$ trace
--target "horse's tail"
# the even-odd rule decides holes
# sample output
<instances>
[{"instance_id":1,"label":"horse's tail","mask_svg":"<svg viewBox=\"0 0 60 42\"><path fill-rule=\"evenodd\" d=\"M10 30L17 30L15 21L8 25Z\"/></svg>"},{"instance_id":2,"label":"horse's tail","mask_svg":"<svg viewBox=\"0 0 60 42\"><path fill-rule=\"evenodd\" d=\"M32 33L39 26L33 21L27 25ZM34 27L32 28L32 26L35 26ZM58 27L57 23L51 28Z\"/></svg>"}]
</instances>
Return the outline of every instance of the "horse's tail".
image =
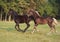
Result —
<instances>
[{"instance_id":1,"label":"horse's tail","mask_svg":"<svg viewBox=\"0 0 60 42\"><path fill-rule=\"evenodd\" d=\"M56 25L58 24L58 22L54 17L53 19L53 24Z\"/></svg>"}]
</instances>

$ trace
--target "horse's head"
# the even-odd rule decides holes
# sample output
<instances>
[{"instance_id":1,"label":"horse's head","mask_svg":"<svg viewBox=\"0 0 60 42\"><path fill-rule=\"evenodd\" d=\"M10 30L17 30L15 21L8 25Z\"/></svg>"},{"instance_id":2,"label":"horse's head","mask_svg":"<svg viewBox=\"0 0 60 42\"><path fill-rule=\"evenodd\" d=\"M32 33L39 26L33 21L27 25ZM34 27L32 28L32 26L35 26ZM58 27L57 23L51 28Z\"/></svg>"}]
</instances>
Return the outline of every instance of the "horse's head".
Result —
<instances>
[{"instance_id":1,"label":"horse's head","mask_svg":"<svg viewBox=\"0 0 60 42\"><path fill-rule=\"evenodd\" d=\"M9 16L13 14L13 9L10 9L8 12L8 14Z\"/></svg>"},{"instance_id":2,"label":"horse's head","mask_svg":"<svg viewBox=\"0 0 60 42\"><path fill-rule=\"evenodd\" d=\"M35 18L40 17L39 13L37 11L33 10L34 11L30 10L28 13L28 15L34 17Z\"/></svg>"},{"instance_id":3,"label":"horse's head","mask_svg":"<svg viewBox=\"0 0 60 42\"><path fill-rule=\"evenodd\" d=\"M30 16L33 16L33 12L30 12L26 15Z\"/></svg>"},{"instance_id":4,"label":"horse's head","mask_svg":"<svg viewBox=\"0 0 60 42\"><path fill-rule=\"evenodd\" d=\"M15 16L19 15L18 14L17 12L12 9L10 9L8 13L8 15Z\"/></svg>"}]
</instances>

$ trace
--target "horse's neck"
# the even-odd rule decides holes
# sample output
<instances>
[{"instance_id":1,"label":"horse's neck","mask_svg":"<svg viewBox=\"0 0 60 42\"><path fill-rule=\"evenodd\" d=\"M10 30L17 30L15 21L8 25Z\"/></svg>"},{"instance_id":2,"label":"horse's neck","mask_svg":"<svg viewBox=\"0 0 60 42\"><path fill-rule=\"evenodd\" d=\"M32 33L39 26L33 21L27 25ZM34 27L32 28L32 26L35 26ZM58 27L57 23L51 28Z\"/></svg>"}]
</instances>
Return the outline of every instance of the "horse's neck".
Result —
<instances>
[{"instance_id":1,"label":"horse's neck","mask_svg":"<svg viewBox=\"0 0 60 42\"><path fill-rule=\"evenodd\" d=\"M40 16L36 13L34 13L34 17L37 18L42 17Z\"/></svg>"},{"instance_id":2,"label":"horse's neck","mask_svg":"<svg viewBox=\"0 0 60 42\"><path fill-rule=\"evenodd\" d=\"M37 11L32 11L33 14L38 17L41 17Z\"/></svg>"},{"instance_id":3,"label":"horse's neck","mask_svg":"<svg viewBox=\"0 0 60 42\"><path fill-rule=\"evenodd\" d=\"M13 16L18 16L18 14L19 13L15 12L14 11Z\"/></svg>"}]
</instances>

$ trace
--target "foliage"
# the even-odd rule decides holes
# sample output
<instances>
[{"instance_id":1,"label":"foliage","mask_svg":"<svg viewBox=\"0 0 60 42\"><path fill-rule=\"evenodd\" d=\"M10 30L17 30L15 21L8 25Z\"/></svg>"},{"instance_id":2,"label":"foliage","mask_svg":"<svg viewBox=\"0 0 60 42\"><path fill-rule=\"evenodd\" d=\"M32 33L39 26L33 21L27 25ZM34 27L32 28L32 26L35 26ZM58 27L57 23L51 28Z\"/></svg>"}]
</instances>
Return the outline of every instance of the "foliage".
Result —
<instances>
[{"instance_id":1,"label":"foliage","mask_svg":"<svg viewBox=\"0 0 60 42\"><path fill-rule=\"evenodd\" d=\"M7 13L9 10L11 8L18 12L20 14L22 14L24 11L26 13L27 8L33 8L37 10L39 13L40 11L40 15L43 16L44 15L44 11L48 12L46 14L50 16L57 17L55 16L60 16L59 14L60 14L59 10L60 12L60 0L0 0L0 8L1 6L3 8L5 13ZM1 8L0 9L1 11ZM2 10L2 12L3 12L3 11Z\"/></svg>"}]
</instances>

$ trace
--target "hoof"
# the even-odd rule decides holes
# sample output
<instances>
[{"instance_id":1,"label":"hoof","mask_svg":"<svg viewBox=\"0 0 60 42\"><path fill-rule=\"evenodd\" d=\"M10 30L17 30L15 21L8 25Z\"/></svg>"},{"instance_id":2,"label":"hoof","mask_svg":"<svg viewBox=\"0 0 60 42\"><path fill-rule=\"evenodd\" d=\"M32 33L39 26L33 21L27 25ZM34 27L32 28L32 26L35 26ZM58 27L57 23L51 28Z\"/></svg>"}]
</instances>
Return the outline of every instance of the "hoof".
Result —
<instances>
[{"instance_id":1,"label":"hoof","mask_svg":"<svg viewBox=\"0 0 60 42\"><path fill-rule=\"evenodd\" d=\"M33 34L33 32L30 33Z\"/></svg>"},{"instance_id":2,"label":"hoof","mask_svg":"<svg viewBox=\"0 0 60 42\"><path fill-rule=\"evenodd\" d=\"M49 35L52 33L50 32L48 33L46 34Z\"/></svg>"},{"instance_id":3,"label":"hoof","mask_svg":"<svg viewBox=\"0 0 60 42\"><path fill-rule=\"evenodd\" d=\"M26 30L22 31L24 33L27 31L24 31Z\"/></svg>"},{"instance_id":4,"label":"hoof","mask_svg":"<svg viewBox=\"0 0 60 42\"><path fill-rule=\"evenodd\" d=\"M18 30L16 31L23 32L23 30L22 30Z\"/></svg>"},{"instance_id":5,"label":"hoof","mask_svg":"<svg viewBox=\"0 0 60 42\"><path fill-rule=\"evenodd\" d=\"M39 30L36 31L39 32Z\"/></svg>"}]
</instances>

